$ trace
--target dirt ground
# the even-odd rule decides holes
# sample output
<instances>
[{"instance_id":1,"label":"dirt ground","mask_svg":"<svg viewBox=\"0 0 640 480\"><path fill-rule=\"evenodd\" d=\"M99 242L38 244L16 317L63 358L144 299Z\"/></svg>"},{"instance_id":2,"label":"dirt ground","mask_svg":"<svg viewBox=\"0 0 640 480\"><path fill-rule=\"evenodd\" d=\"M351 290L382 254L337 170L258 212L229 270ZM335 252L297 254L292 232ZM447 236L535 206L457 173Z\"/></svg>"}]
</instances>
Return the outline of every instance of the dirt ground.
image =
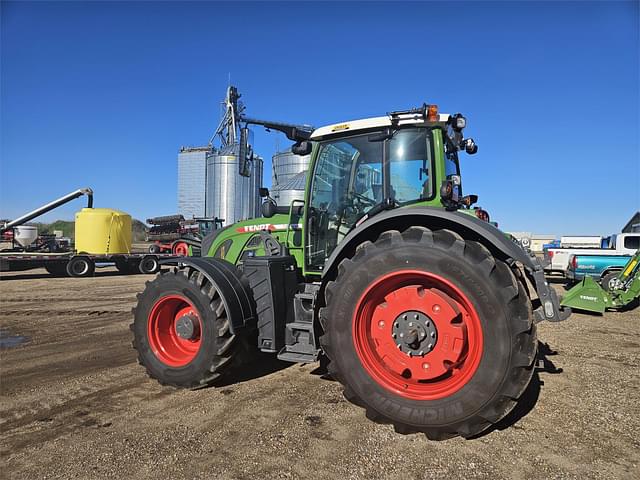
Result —
<instances>
[{"instance_id":1,"label":"dirt ground","mask_svg":"<svg viewBox=\"0 0 640 480\"><path fill-rule=\"evenodd\" d=\"M541 323L538 338L558 354L547 356L546 367L539 369L522 405L495 430L477 439L430 442L423 435L398 436L391 427L368 422L362 410L343 399L340 385L314 373L318 365L299 366L264 360L232 384L198 391L180 391L161 386L146 377L131 347L130 310L149 276L120 276L107 268L89 279L51 278L42 271L3 275L0 285L1 368L0 445L2 478L205 478L209 479L332 478L348 479L513 478L640 478L640 347L640 310L596 316L576 315L562 324Z\"/></svg>"}]
</instances>

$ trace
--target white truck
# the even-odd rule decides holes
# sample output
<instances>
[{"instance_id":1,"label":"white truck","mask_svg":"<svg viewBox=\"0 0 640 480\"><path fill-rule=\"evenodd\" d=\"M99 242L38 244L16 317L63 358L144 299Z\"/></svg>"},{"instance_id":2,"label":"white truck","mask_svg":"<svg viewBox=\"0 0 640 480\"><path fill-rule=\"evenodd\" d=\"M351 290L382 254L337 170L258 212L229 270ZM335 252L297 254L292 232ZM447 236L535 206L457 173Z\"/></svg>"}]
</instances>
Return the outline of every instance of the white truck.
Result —
<instances>
[{"instance_id":1,"label":"white truck","mask_svg":"<svg viewBox=\"0 0 640 480\"><path fill-rule=\"evenodd\" d=\"M543 265L546 274L561 274L565 277L571 255L625 255L632 256L640 247L640 233L618 233L605 238L603 242L609 248L550 248L545 251Z\"/></svg>"},{"instance_id":2,"label":"white truck","mask_svg":"<svg viewBox=\"0 0 640 480\"><path fill-rule=\"evenodd\" d=\"M600 248L603 246L602 243L603 237L599 236L562 236L560 243L561 248Z\"/></svg>"}]
</instances>

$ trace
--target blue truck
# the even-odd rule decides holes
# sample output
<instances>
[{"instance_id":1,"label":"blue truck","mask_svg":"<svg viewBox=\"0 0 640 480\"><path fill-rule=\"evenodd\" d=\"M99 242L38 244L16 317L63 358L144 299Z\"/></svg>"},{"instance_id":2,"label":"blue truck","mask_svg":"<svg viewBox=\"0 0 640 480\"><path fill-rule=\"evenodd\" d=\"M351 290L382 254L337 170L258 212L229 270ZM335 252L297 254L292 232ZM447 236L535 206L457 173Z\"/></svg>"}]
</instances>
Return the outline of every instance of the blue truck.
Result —
<instances>
[{"instance_id":1,"label":"blue truck","mask_svg":"<svg viewBox=\"0 0 640 480\"><path fill-rule=\"evenodd\" d=\"M629 261L631 255L609 255L587 254L575 254L570 256L568 267L566 271L566 278L571 284L580 281L586 276L591 277L603 287L607 292L609 282L613 280Z\"/></svg>"}]
</instances>

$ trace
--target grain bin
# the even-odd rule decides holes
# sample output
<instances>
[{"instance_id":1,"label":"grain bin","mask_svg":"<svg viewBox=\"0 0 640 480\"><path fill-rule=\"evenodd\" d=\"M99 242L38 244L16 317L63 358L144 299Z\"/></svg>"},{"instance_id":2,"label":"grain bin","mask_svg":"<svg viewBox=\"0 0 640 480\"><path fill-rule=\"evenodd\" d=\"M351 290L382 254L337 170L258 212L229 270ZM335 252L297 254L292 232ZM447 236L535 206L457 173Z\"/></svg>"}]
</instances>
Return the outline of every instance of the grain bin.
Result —
<instances>
[{"instance_id":1,"label":"grain bin","mask_svg":"<svg viewBox=\"0 0 640 480\"><path fill-rule=\"evenodd\" d=\"M101 254L123 254L131 252L132 240L132 224L130 215L121 211L104 208L84 208L75 215L75 248L78 253Z\"/></svg>"},{"instance_id":2,"label":"grain bin","mask_svg":"<svg viewBox=\"0 0 640 480\"><path fill-rule=\"evenodd\" d=\"M256 217L259 210L260 202L258 188L262 186L262 179L263 163L262 158L255 156L251 164L250 177L239 175L239 157L234 154L222 154L214 153L207 156L206 183L206 195L205 208L207 217L224 219L226 226L239 221Z\"/></svg>"},{"instance_id":3,"label":"grain bin","mask_svg":"<svg viewBox=\"0 0 640 480\"><path fill-rule=\"evenodd\" d=\"M277 185L270 193L272 197L276 202L278 206L284 206L289 207L294 200L304 200L306 181L306 172L304 171L292 176L286 183Z\"/></svg>"},{"instance_id":4,"label":"grain bin","mask_svg":"<svg viewBox=\"0 0 640 480\"><path fill-rule=\"evenodd\" d=\"M298 174L307 170L310 159L310 155L306 155L302 156L293 154L290 149L273 155L272 160L272 189L287 183Z\"/></svg>"}]
</instances>

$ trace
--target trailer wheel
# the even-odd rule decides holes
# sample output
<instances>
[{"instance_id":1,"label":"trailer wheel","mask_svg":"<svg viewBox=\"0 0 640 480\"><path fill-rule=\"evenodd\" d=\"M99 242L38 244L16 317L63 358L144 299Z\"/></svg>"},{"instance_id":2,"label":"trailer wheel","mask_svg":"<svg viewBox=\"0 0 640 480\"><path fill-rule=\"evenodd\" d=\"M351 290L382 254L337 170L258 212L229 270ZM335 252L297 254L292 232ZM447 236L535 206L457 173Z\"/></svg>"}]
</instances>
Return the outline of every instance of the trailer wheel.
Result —
<instances>
[{"instance_id":1,"label":"trailer wheel","mask_svg":"<svg viewBox=\"0 0 640 480\"><path fill-rule=\"evenodd\" d=\"M66 266L66 271L70 277L87 277L92 275L95 271L95 265L92 259L86 256L74 256L69 261Z\"/></svg>"},{"instance_id":2,"label":"trailer wheel","mask_svg":"<svg viewBox=\"0 0 640 480\"><path fill-rule=\"evenodd\" d=\"M139 269L142 274L150 274L157 273L160 269L160 265L157 257L152 255L145 255L141 260L139 264Z\"/></svg>"},{"instance_id":3,"label":"trailer wheel","mask_svg":"<svg viewBox=\"0 0 640 480\"><path fill-rule=\"evenodd\" d=\"M64 277L68 276L66 265L63 263L52 262L52 263L45 264L45 268L48 273L54 276L59 277Z\"/></svg>"},{"instance_id":4,"label":"trailer wheel","mask_svg":"<svg viewBox=\"0 0 640 480\"><path fill-rule=\"evenodd\" d=\"M239 362L244 351L243 339L231 334L228 314L224 302L216 288L196 269L188 267L162 273L147 285L143 293L138 296L138 303L134 310L134 321L130 328L134 334L133 346L137 351L140 364L144 365L149 376L163 384L177 387L198 388L210 385Z\"/></svg>"},{"instance_id":5,"label":"trailer wheel","mask_svg":"<svg viewBox=\"0 0 640 480\"><path fill-rule=\"evenodd\" d=\"M148 249L149 253L153 254L157 254L160 253L160 247L156 244L152 244L154 245L150 245Z\"/></svg>"},{"instance_id":6,"label":"trailer wheel","mask_svg":"<svg viewBox=\"0 0 640 480\"><path fill-rule=\"evenodd\" d=\"M464 240L452 230L432 231L422 227L411 227L402 233L395 231L384 232L374 243L366 242L359 247L353 257L340 262L336 281L328 282L325 291L326 307L321 309L320 315L324 333L320 341L330 361L329 372L344 385L345 398L366 409L367 417L382 423L392 423L398 433L424 432L431 439L444 439L459 435L467 438L478 434L504 417L514 406L530 382L537 348L536 332L529 299L523 287L506 264L495 258L478 242Z\"/></svg>"}]
</instances>

